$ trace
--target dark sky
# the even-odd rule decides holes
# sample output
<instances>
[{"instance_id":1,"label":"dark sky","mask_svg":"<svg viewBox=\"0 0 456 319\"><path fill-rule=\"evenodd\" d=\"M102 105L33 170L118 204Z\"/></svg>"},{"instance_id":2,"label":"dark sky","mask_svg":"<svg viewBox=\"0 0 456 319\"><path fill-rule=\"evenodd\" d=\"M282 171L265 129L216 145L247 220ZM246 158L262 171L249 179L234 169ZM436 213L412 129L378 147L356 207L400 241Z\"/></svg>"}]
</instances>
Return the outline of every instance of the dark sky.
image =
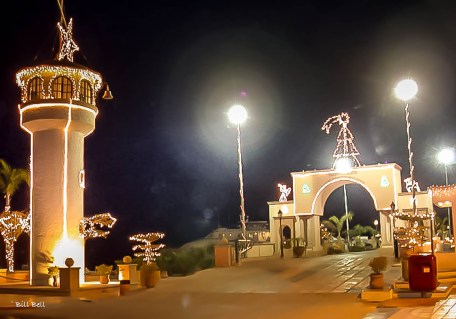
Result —
<instances>
[{"instance_id":1,"label":"dark sky","mask_svg":"<svg viewBox=\"0 0 456 319\"><path fill-rule=\"evenodd\" d=\"M110 250L109 260L131 253L127 236L137 232L162 231L167 234L165 242L175 246L205 235L220 223L224 226L237 223L239 209L235 129L228 124L226 110L236 101L246 105L250 118L242 129L246 209L251 220L267 220L268 214L267 201L279 199L277 182L291 184L290 171L331 168L337 130L328 135L319 129L327 118L345 111L352 116L349 127L354 134L361 164L396 162L403 168L403 179L408 171L404 107L392 94L396 82L409 75L418 82L419 92L411 107L412 135L416 177L422 187L444 182L443 168L435 163L435 152L443 145L455 145L456 1L299 1L286 4L259 2L255 4L230 1L76 1L66 0L66 16L74 18L74 37L80 48L74 60L100 72L109 84L115 99L111 101L100 100L96 131L86 139L86 176L85 211L87 215L108 211L119 218L118 223L108 239L88 242L88 254L101 250ZM0 20L2 44L0 70L0 156L15 166L28 167L29 136L19 128L19 90L15 84L15 71L52 58L58 46L57 22L59 17L56 1L12 1ZM354 202L366 203L370 212L354 209L359 222L371 222L372 202L367 194L353 188L349 193ZM20 209L28 206L25 192L13 199L13 207ZM343 210L343 202L339 204L328 208L329 215ZM450 170L450 183L456 179Z\"/></svg>"}]
</instances>

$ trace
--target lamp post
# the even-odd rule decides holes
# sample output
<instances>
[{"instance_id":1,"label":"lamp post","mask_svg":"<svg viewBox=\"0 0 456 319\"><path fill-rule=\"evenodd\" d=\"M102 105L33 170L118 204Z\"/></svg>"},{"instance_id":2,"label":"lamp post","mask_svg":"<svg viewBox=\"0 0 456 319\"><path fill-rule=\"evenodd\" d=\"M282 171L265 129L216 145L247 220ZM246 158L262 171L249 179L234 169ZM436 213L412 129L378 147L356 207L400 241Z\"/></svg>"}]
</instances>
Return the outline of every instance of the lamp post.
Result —
<instances>
[{"instance_id":1,"label":"lamp post","mask_svg":"<svg viewBox=\"0 0 456 319\"><path fill-rule=\"evenodd\" d=\"M451 165L455 163L455 152L454 148L444 148L437 154L438 161L444 165L445 179L445 185L448 185L448 172L447 165ZM451 240L452 234L451 227L452 223L451 222L451 218L450 207L447 207L448 223L448 233Z\"/></svg>"},{"instance_id":2,"label":"lamp post","mask_svg":"<svg viewBox=\"0 0 456 319\"><path fill-rule=\"evenodd\" d=\"M398 241L395 234L395 219L394 217L395 209L396 206L393 200L390 205L391 210L391 214L393 226L393 233L394 251L394 255L396 259L399 258L398 245Z\"/></svg>"},{"instance_id":3,"label":"lamp post","mask_svg":"<svg viewBox=\"0 0 456 319\"><path fill-rule=\"evenodd\" d=\"M376 232L378 232L378 223L379 223L377 219L375 219L373 223L374 223Z\"/></svg>"},{"instance_id":4,"label":"lamp post","mask_svg":"<svg viewBox=\"0 0 456 319\"><path fill-rule=\"evenodd\" d=\"M238 158L239 178L240 190L239 188L240 198L240 217L241 229L243 240L246 240L246 218L244 200L244 194L243 175L242 164L241 141L241 130L240 126L246 121L247 117L247 111L243 106L239 104L234 104L228 111L228 117L230 121L237 126L237 150Z\"/></svg>"},{"instance_id":5,"label":"lamp post","mask_svg":"<svg viewBox=\"0 0 456 319\"><path fill-rule=\"evenodd\" d=\"M280 240L280 258L284 258L283 245L283 239L282 222L282 217L283 213L281 209L278 212L279 222Z\"/></svg>"},{"instance_id":6,"label":"lamp post","mask_svg":"<svg viewBox=\"0 0 456 319\"><path fill-rule=\"evenodd\" d=\"M397 98L405 102L405 111L406 127L408 143L407 142L408 150L408 159L409 163L410 175L412 191L412 203L413 215L416 215L416 189L415 184L416 184L414 172L413 157L413 153L411 148L412 144L412 139L410 133L410 123L409 100L415 96L418 91L418 87L415 81L411 79L405 79L398 83L394 90Z\"/></svg>"},{"instance_id":7,"label":"lamp post","mask_svg":"<svg viewBox=\"0 0 456 319\"><path fill-rule=\"evenodd\" d=\"M337 173L342 174L346 174L350 173L353 169L353 164L351 160L347 157L339 157L335 162L335 168ZM344 206L345 210L346 222L347 238L346 238L348 247L350 244L349 229L348 204L346 186L344 183L343 187L344 199Z\"/></svg>"}]
</instances>

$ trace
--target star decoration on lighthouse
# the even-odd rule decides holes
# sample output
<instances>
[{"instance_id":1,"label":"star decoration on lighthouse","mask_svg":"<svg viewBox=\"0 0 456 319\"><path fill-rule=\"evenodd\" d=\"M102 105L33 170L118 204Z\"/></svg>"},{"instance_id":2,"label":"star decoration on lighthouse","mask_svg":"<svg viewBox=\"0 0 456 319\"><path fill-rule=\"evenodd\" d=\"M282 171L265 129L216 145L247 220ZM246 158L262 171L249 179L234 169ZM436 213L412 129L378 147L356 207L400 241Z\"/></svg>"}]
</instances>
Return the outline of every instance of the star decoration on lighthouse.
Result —
<instances>
[{"instance_id":1,"label":"star decoration on lighthouse","mask_svg":"<svg viewBox=\"0 0 456 319\"><path fill-rule=\"evenodd\" d=\"M68 61L73 62L73 56L74 52L79 50L78 46L75 42L72 37L72 18L71 18L67 26L67 28L65 28L59 23L58 22L58 26L60 33L60 48L58 56L58 60L60 61L66 58Z\"/></svg>"}]
</instances>

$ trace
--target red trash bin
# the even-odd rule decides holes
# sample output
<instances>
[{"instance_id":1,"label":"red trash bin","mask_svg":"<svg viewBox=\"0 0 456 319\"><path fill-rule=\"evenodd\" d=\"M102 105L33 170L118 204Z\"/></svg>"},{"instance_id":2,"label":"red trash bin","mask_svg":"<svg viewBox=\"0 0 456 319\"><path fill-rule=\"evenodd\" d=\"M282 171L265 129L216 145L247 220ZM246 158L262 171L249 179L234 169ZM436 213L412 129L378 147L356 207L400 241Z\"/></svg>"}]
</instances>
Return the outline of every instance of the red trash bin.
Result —
<instances>
[{"instance_id":1,"label":"red trash bin","mask_svg":"<svg viewBox=\"0 0 456 319\"><path fill-rule=\"evenodd\" d=\"M437 275L436 258L434 254L416 254L410 256L408 263L409 269L409 289L417 291L434 291L437 286Z\"/></svg>"}]
</instances>

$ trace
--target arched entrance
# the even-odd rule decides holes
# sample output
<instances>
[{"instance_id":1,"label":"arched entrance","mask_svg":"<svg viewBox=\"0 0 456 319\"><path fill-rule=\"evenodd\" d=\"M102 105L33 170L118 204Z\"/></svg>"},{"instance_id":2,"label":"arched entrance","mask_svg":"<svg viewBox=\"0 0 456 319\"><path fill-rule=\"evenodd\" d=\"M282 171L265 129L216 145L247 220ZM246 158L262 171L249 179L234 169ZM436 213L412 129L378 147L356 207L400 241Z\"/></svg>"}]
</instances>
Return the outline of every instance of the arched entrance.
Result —
<instances>
[{"instance_id":1,"label":"arched entrance","mask_svg":"<svg viewBox=\"0 0 456 319\"><path fill-rule=\"evenodd\" d=\"M293 179L293 201L281 202L269 202L269 220L271 231L271 242L276 243L277 249L279 241L277 237L280 233L276 231L279 227L279 221L286 222L292 230L294 238L303 237L307 245L308 250L322 251L320 240L320 218L323 214L325 202L334 190L346 184L357 184L364 188L371 197L375 207L380 216L379 227L383 246L393 246L394 242L393 234L395 229L401 221L394 219L391 213L394 206L397 212L407 213L412 210L412 192L402 192L401 169L396 163L387 164L367 165L356 167L347 173L340 173L333 169L295 172L290 173ZM416 192L416 201L418 210L432 211L432 202L428 192ZM278 215L279 210L286 211L281 219Z\"/></svg>"},{"instance_id":2,"label":"arched entrance","mask_svg":"<svg viewBox=\"0 0 456 319\"><path fill-rule=\"evenodd\" d=\"M376 210L380 212L380 231L382 235L382 241L384 245L393 245L393 236L392 221L389 217L391 210L390 206L392 202L397 202L397 197L402 185L401 176L401 168L396 164L379 164L377 165L367 165L355 168L349 173L340 174L333 170L325 170L306 172L297 172L291 173L293 180L294 210L295 214L309 219L310 226L308 230L308 237L309 245L313 247L317 250L321 249L320 242L320 218L323 214L323 210L327 199L334 190L344 185L354 183L359 185L365 189L372 199Z\"/></svg>"}]
</instances>

